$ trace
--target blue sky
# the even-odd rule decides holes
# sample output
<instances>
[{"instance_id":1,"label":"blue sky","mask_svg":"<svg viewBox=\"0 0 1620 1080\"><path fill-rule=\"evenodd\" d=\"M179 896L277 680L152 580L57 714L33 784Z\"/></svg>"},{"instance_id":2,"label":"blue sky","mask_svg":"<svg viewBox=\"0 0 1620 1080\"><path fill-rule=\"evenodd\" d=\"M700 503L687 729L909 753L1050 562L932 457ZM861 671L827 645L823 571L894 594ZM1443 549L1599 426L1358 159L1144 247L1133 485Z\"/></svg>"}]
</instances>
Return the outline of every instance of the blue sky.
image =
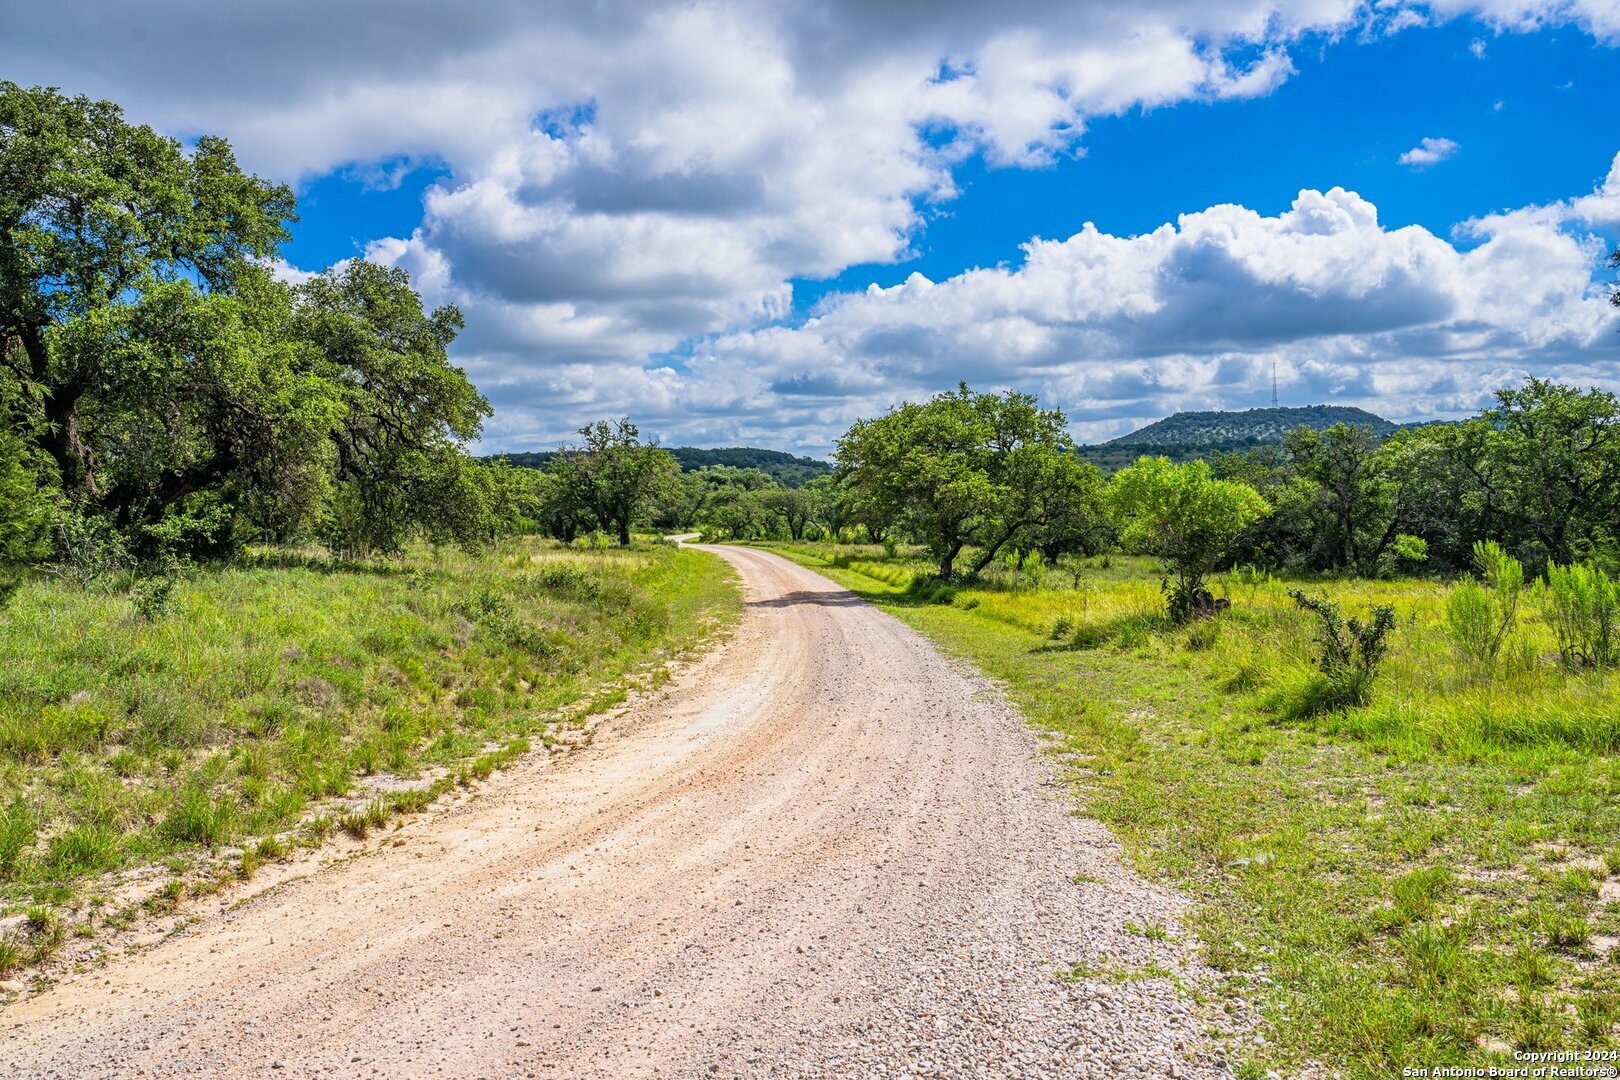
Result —
<instances>
[{"instance_id":1,"label":"blue sky","mask_svg":"<svg viewBox=\"0 0 1620 1080\"><path fill-rule=\"evenodd\" d=\"M292 279L350 257L404 266L430 303L457 303L469 320L455 355L496 406L485 449L548 447L597 416L628 415L669 443L764 445L822 453L853 419L956 384L1027 390L1068 411L1080 439L1105 439L1177 409L1263 404L1275 364L1288 401L1357 404L1401 420L1467 414L1528 373L1620 389L1620 318L1605 302L1603 252L1620 238L1620 125L1605 108L1620 73L1620 0L1186 0L891 3L619 0L595 6L498 0L459 12L425 0L292 1L272 19L234 8L197 21L186 0L121 5L65 0L53 14L16 9L0 17L0 52L14 78L115 98L135 117L185 139L206 131L228 136L249 168L296 184L302 217L280 271Z\"/></svg>"},{"instance_id":2,"label":"blue sky","mask_svg":"<svg viewBox=\"0 0 1620 1080\"><path fill-rule=\"evenodd\" d=\"M832 279L795 283L799 308L808 308L825 292L899 283L914 269L938 280L968 267L1019 260L1019 245L1032 236L1064 238L1088 220L1117 235L1147 232L1187 211L1233 202L1270 214L1286 209L1301 188L1344 186L1372 200L1386 225L1417 224L1443 236L1458 222L1515 207L1556 201L1600 183L1620 145L1620 121L1608 104L1620 72L1620 53L1572 29L1500 37L1474 19L1369 41L1322 41L1295 54L1298 73L1267 98L1239 102L1189 103L1095 120L1085 138L1083 156L1065 157L1047 169L992 168L976 157L958 172L963 194L945 207L915 243L917 257L899 264L855 266ZM1461 146L1454 158L1424 170L1402 166L1398 157L1426 137L1450 138ZM1481 43L1483 58L1469 47Z\"/></svg>"}]
</instances>

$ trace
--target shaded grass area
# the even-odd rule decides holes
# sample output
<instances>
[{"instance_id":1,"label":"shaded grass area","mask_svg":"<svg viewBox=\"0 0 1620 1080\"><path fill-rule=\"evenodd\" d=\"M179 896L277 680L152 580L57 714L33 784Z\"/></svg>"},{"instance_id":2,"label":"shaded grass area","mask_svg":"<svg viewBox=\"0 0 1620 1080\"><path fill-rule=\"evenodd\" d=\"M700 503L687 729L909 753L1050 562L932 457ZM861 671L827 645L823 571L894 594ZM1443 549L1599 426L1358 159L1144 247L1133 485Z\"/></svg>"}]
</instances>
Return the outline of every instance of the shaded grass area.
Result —
<instances>
[{"instance_id":1,"label":"shaded grass area","mask_svg":"<svg viewBox=\"0 0 1620 1080\"><path fill-rule=\"evenodd\" d=\"M651 543L630 550L580 551L526 539L479 555L425 549L393 563L355 566L284 551L266 552L246 566L197 573L177 585L165 614L145 619L128 593L46 581L29 584L0 619L0 916L36 912L16 933L0 934L0 974L59 945L62 915L101 902L117 871L160 863L176 875L226 848L242 874L285 853L295 825L306 843L337 829L361 836L403 810L420 809L448 786L483 776L551 735L554 725L621 701L631 676L662 676L652 657L681 651L741 610L731 572L714 556ZM171 903L192 885L166 886Z\"/></svg>"},{"instance_id":2,"label":"shaded grass area","mask_svg":"<svg viewBox=\"0 0 1620 1080\"><path fill-rule=\"evenodd\" d=\"M1284 594L1288 584L1255 574L1227 575L1215 585L1234 605L1222 618L1173 629L1164 619L1154 567L1134 559L1095 560L1074 575L1031 576L1006 570L971 588L929 582L922 562L866 549L782 545L774 549L827 574L893 613L1005 684L1009 696L1036 725L1060 734L1069 774L1089 813L1111 825L1144 869L1181 887L1197 900L1196 928L1214 965L1234 973L1233 985L1263 1008L1262 1042L1236 1047L1245 1074L1294 1073L1314 1061L1356 1077L1398 1076L1403 1066L1511 1064L1513 1050L1620 1048L1620 680L1600 672L1568 673L1556 662L1551 634L1524 612L1504 658L1483 669L1459 657L1440 628L1446 586L1426 581L1312 581L1303 584L1357 611L1390 602L1400 615L1392 651L1366 708L1318 712L1311 619Z\"/></svg>"}]
</instances>

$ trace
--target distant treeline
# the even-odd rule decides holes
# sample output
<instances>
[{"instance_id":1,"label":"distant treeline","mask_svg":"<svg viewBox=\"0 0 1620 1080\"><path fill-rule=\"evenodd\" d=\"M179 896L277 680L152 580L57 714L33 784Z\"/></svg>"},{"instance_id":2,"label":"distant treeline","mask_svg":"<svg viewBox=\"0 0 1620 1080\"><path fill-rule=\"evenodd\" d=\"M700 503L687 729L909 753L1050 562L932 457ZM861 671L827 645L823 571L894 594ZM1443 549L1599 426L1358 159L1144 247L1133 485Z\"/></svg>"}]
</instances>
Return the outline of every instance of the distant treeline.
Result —
<instances>
[{"instance_id":1,"label":"distant treeline","mask_svg":"<svg viewBox=\"0 0 1620 1080\"><path fill-rule=\"evenodd\" d=\"M1177 462L1207 459L1220 452L1245 452L1259 447L1280 445L1285 437L1301 427L1322 431L1339 424L1368 428L1379 439L1391 435L1403 427L1363 409L1342 406L1316 405L1301 407L1260 408L1238 411L1180 412L1105 443L1078 447L1081 458L1110 473L1128 466L1144 453L1161 454Z\"/></svg>"},{"instance_id":2,"label":"distant treeline","mask_svg":"<svg viewBox=\"0 0 1620 1080\"><path fill-rule=\"evenodd\" d=\"M667 447L683 473L714 466L721 466L762 472L784 487L797 488L814 479L832 472L833 466L828 462L778 451L747 447L723 448ZM545 469L559 451L501 453L481 459L490 462L501 462L520 468Z\"/></svg>"}]
</instances>

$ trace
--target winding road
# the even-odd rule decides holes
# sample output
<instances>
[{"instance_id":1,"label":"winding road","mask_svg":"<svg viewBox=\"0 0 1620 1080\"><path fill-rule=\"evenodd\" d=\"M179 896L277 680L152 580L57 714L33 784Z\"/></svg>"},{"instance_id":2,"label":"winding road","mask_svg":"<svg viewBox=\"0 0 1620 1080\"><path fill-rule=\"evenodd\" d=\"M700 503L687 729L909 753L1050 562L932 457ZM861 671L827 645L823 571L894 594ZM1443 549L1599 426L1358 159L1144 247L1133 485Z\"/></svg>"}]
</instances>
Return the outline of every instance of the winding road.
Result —
<instances>
[{"instance_id":1,"label":"winding road","mask_svg":"<svg viewBox=\"0 0 1620 1080\"><path fill-rule=\"evenodd\" d=\"M1175 931L1181 900L1129 872L1107 830L1078 814L1037 742L992 690L911 630L821 576L765 551L711 547L741 574L748 608L735 636L602 728L588 747L550 764L540 755L495 777L479 798L413 820L367 851L261 893L133 956L0 1011L0 1074L30 1077L223 1076L483 1077L786 1076L1225 1076L1225 1064L1190 1001L1161 969L1197 976L1196 962ZM1164 939L1139 932L1155 923L1173 931ZM1063 978L1080 964L1095 977Z\"/></svg>"}]
</instances>

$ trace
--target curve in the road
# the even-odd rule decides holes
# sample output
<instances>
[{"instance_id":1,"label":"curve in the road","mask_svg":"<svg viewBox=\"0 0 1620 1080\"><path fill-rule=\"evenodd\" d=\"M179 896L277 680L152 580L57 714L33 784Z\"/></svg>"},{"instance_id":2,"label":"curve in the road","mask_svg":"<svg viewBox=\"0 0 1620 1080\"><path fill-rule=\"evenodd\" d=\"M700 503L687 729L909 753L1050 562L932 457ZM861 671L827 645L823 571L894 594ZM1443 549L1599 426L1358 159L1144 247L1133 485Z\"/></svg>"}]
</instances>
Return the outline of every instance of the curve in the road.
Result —
<instances>
[{"instance_id":1,"label":"curve in the road","mask_svg":"<svg viewBox=\"0 0 1620 1080\"><path fill-rule=\"evenodd\" d=\"M983 681L963 671L911 630L820 576L765 551L712 547L740 572L749 609L735 637L559 765L525 764L502 776L478 800L407 824L388 845L277 888L134 957L0 1011L0 1071L23 1076L104 1077L137 1075L512 1076L1199 1076L1225 1073L1192 1007L1170 978L1064 980L1077 963L1123 972L1194 964L1184 943L1149 940L1126 925L1175 924L1180 901L1129 873L1105 829L1073 812L1030 735Z\"/></svg>"}]
</instances>

